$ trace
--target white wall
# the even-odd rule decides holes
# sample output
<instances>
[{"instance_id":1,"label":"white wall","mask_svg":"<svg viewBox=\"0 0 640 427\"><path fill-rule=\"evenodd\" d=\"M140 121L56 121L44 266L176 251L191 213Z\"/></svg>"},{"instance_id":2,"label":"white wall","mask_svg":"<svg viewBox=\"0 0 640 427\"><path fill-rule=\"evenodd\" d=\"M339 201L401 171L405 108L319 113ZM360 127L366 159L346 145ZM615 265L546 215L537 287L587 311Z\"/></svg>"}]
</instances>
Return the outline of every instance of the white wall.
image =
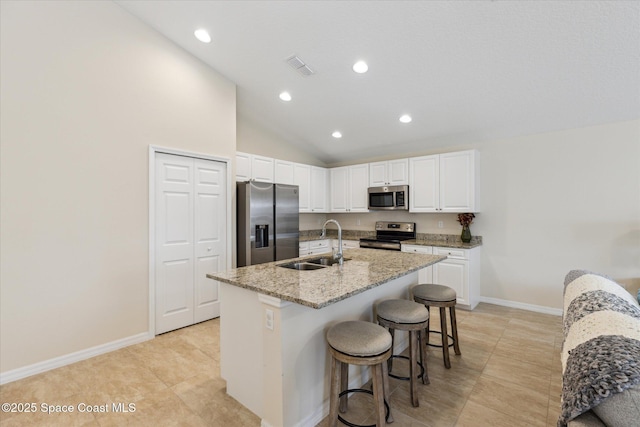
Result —
<instances>
[{"instance_id":1,"label":"white wall","mask_svg":"<svg viewBox=\"0 0 640 427\"><path fill-rule=\"evenodd\" d=\"M111 2L55 2L1 1L1 204L0 371L4 372L148 331L148 148L151 144L233 158L235 151L235 86Z\"/></svg>"},{"instance_id":2,"label":"white wall","mask_svg":"<svg viewBox=\"0 0 640 427\"><path fill-rule=\"evenodd\" d=\"M326 165L310 154L297 146L288 142L259 123L239 113L237 119L237 149L238 151L261 155L278 159L290 161L323 167Z\"/></svg>"},{"instance_id":3,"label":"white wall","mask_svg":"<svg viewBox=\"0 0 640 427\"><path fill-rule=\"evenodd\" d=\"M475 146L480 152L481 210L471 227L472 234L483 236L481 288L481 296L558 309L562 307L563 276L571 269L581 268L604 273L626 284L629 290L637 289L640 282L640 120L496 141ZM326 214L326 218L336 218L345 229L373 230L376 220L413 221L419 233L459 234L461 230L456 214L420 214L377 212L364 214ZM310 229L317 228L310 219L303 224ZM444 226L442 230L436 226L441 219Z\"/></svg>"},{"instance_id":4,"label":"white wall","mask_svg":"<svg viewBox=\"0 0 640 427\"><path fill-rule=\"evenodd\" d=\"M625 122L510 139L480 146L483 210L471 230L483 236L482 296L509 300L557 308L561 308L564 275L571 269L582 268L607 274L616 279L640 279L640 120Z\"/></svg>"}]
</instances>

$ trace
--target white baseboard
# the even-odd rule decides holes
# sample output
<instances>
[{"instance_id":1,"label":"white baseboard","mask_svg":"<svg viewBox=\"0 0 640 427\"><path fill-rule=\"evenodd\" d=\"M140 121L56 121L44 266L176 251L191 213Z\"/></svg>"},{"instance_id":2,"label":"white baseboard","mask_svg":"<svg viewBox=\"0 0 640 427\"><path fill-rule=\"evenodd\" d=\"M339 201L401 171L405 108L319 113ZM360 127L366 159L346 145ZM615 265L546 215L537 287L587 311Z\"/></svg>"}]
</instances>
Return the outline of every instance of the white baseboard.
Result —
<instances>
[{"instance_id":1,"label":"white baseboard","mask_svg":"<svg viewBox=\"0 0 640 427\"><path fill-rule=\"evenodd\" d=\"M520 309L541 313L554 315L558 316L562 316L562 309L558 309L549 307L530 304L501 299L486 297L480 297L480 301L486 303Z\"/></svg>"},{"instance_id":2,"label":"white baseboard","mask_svg":"<svg viewBox=\"0 0 640 427\"><path fill-rule=\"evenodd\" d=\"M40 362L20 368L5 372L0 374L0 385L8 383L40 373L64 366L96 356L146 341L153 338L153 335L148 332L144 332L132 336L89 348L62 356Z\"/></svg>"}]
</instances>

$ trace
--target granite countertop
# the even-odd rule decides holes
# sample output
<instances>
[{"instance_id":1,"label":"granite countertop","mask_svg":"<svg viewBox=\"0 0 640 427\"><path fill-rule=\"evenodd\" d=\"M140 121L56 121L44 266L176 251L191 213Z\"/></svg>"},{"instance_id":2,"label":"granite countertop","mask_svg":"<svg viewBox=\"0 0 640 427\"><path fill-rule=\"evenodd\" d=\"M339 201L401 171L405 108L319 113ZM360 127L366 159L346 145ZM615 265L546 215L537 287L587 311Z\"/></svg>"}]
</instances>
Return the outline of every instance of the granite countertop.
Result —
<instances>
[{"instance_id":1,"label":"granite countertop","mask_svg":"<svg viewBox=\"0 0 640 427\"><path fill-rule=\"evenodd\" d=\"M426 246L456 248L471 249L482 245L482 236L472 236L471 243L463 243L458 235L438 234L422 233L417 233L417 239L404 241L401 243L406 244ZM351 230L343 230L343 240L359 240L363 237L368 238L375 238L376 233L371 231ZM308 230L300 232L299 242L303 242L317 240L321 239L320 234L322 230ZM337 230L327 230L327 234L326 239L338 239Z\"/></svg>"},{"instance_id":2,"label":"granite countertop","mask_svg":"<svg viewBox=\"0 0 640 427\"><path fill-rule=\"evenodd\" d=\"M482 245L482 241L472 239L470 243L464 243L458 238L457 240L423 239L407 240L402 242L403 245L415 245L424 246L443 247L452 248L471 249Z\"/></svg>"},{"instance_id":3,"label":"granite countertop","mask_svg":"<svg viewBox=\"0 0 640 427\"><path fill-rule=\"evenodd\" d=\"M271 296L317 309L322 308L385 283L446 259L446 256L442 256L369 249L346 249L343 256L350 259L340 268L337 264L323 269L302 271L284 268L277 266L297 260L317 258L318 255L304 257L238 268L206 275L209 278Z\"/></svg>"}]
</instances>

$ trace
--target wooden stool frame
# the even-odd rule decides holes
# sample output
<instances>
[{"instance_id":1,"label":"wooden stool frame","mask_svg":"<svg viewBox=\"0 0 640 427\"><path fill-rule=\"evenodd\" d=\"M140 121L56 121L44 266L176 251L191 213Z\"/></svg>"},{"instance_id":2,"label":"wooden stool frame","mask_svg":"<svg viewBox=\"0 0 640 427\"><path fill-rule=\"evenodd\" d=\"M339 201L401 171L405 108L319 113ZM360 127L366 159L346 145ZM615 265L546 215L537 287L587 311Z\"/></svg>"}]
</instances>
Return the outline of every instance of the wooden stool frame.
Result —
<instances>
[{"instance_id":1,"label":"wooden stool frame","mask_svg":"<svg viewBox=\"0 0 640 427\"><path fill-rule=\"evenodd\" d=\"M354 425L346 422L339 416L338 410L342 413L346 412L348 408L348 395L342 391L347 391L348 387L348 365L371 366L372 370L372 375L373 395L375 403L376 419L376 426L383 427L386 422L393 422L390 407L385 403L389 401L389 389L387 363L385 363L390 357L392 353L392 347L380 354L371 356L355 356L340 352L329 345L331 357L330 409L329 418L329 423L330 427L336 427L338 420L348 425ZM389 409L385 419L385 406Z\"/></svg>"},{"instance_id":2,"label":"wooden stool frame","mask_svg":"<svg viewBox=\"0 0 640 427\"><path fill-rule=\"evenodd\" d=\"M420 359L423 372L422 379L423 384L429 384L426 354L426 339L418 339L423 330L428 329L428 321L417 323L400 323L388 320L377 315L377 320L380 325L389 329L392 337L392 351L395 339L395 330L401 330L409 332L410 362L409 376L410 384L410 392L412 404L415 408L419 406L419 402L417 394L417 385L415 380L418 377L417 370L419 364L418 359L418 347L420 347ZM388 372L392 369L392 355L388 362Z\"/></svg>"},{"instance_id":3,"label":"wooden stool frame","mask_svg":"<svg viewBox=\"0 0 640 427\"><path fill-rule=\"evenodd\" d=\"M427 300L414 295L414 301L425 305L425 306L430 313L431 306L440 308L440 318L441 330L439 331L429 329L429 320L427 321L426 334L426 344L435 347L442 347L444 365L449 370L451 366L449 354L449 347L453 346L456 355L461 355L461 353L458 342L457 323L455 310L456 300L446 301L439 301ZM442 340L442 345L429 344L429 334L432 332L441 334ZM451 328L452 335L448 335L446 319L446 310L447 306L449 309ZM449 344L448 339L451 338L453 342Z\"/></svg>"}]
</instances>

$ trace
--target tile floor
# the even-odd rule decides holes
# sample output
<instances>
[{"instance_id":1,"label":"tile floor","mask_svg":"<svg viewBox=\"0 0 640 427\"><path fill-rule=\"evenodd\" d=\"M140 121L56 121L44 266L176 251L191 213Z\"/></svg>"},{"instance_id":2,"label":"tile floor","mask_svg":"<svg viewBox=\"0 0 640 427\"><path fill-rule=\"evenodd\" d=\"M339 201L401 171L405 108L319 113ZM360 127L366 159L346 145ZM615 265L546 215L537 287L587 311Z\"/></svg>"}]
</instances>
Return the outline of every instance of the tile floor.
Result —
<instances>
[{"instance_id":1,"label":"tile floor","mask_svg":"<svg viewBox=\"0 0 640 427\"><path fill-rule=\"evenodd\" d=\"M260 426L260 419L225 394L225 383L219 376L219 320L217 319L158 336L153 340L4 385L0 387L0 402L35 402L39 410L35 413L0 413L0 426L218 426L231 427ZM391 379L391 403L396 427L443 426L531 426L554 427L559 413L561 384L560 349L562 338L560 317L481 303L473 312L458 310L458 326L462 356L452 356L452 369L444 369L440 349L429 349L429 385L418 384L420 407L411 407L408 391L408 382ZM135 403L135 412L102 412L42 413L42 403L50 405L101 405L115 403ZM355 424L372 424L370 397L360 394L350 399L348 413L343 416ZM437 310L432 310L432 320L438 324ZM318 426L329 426L326 418Z\"/></svg>"}]
</instances>

